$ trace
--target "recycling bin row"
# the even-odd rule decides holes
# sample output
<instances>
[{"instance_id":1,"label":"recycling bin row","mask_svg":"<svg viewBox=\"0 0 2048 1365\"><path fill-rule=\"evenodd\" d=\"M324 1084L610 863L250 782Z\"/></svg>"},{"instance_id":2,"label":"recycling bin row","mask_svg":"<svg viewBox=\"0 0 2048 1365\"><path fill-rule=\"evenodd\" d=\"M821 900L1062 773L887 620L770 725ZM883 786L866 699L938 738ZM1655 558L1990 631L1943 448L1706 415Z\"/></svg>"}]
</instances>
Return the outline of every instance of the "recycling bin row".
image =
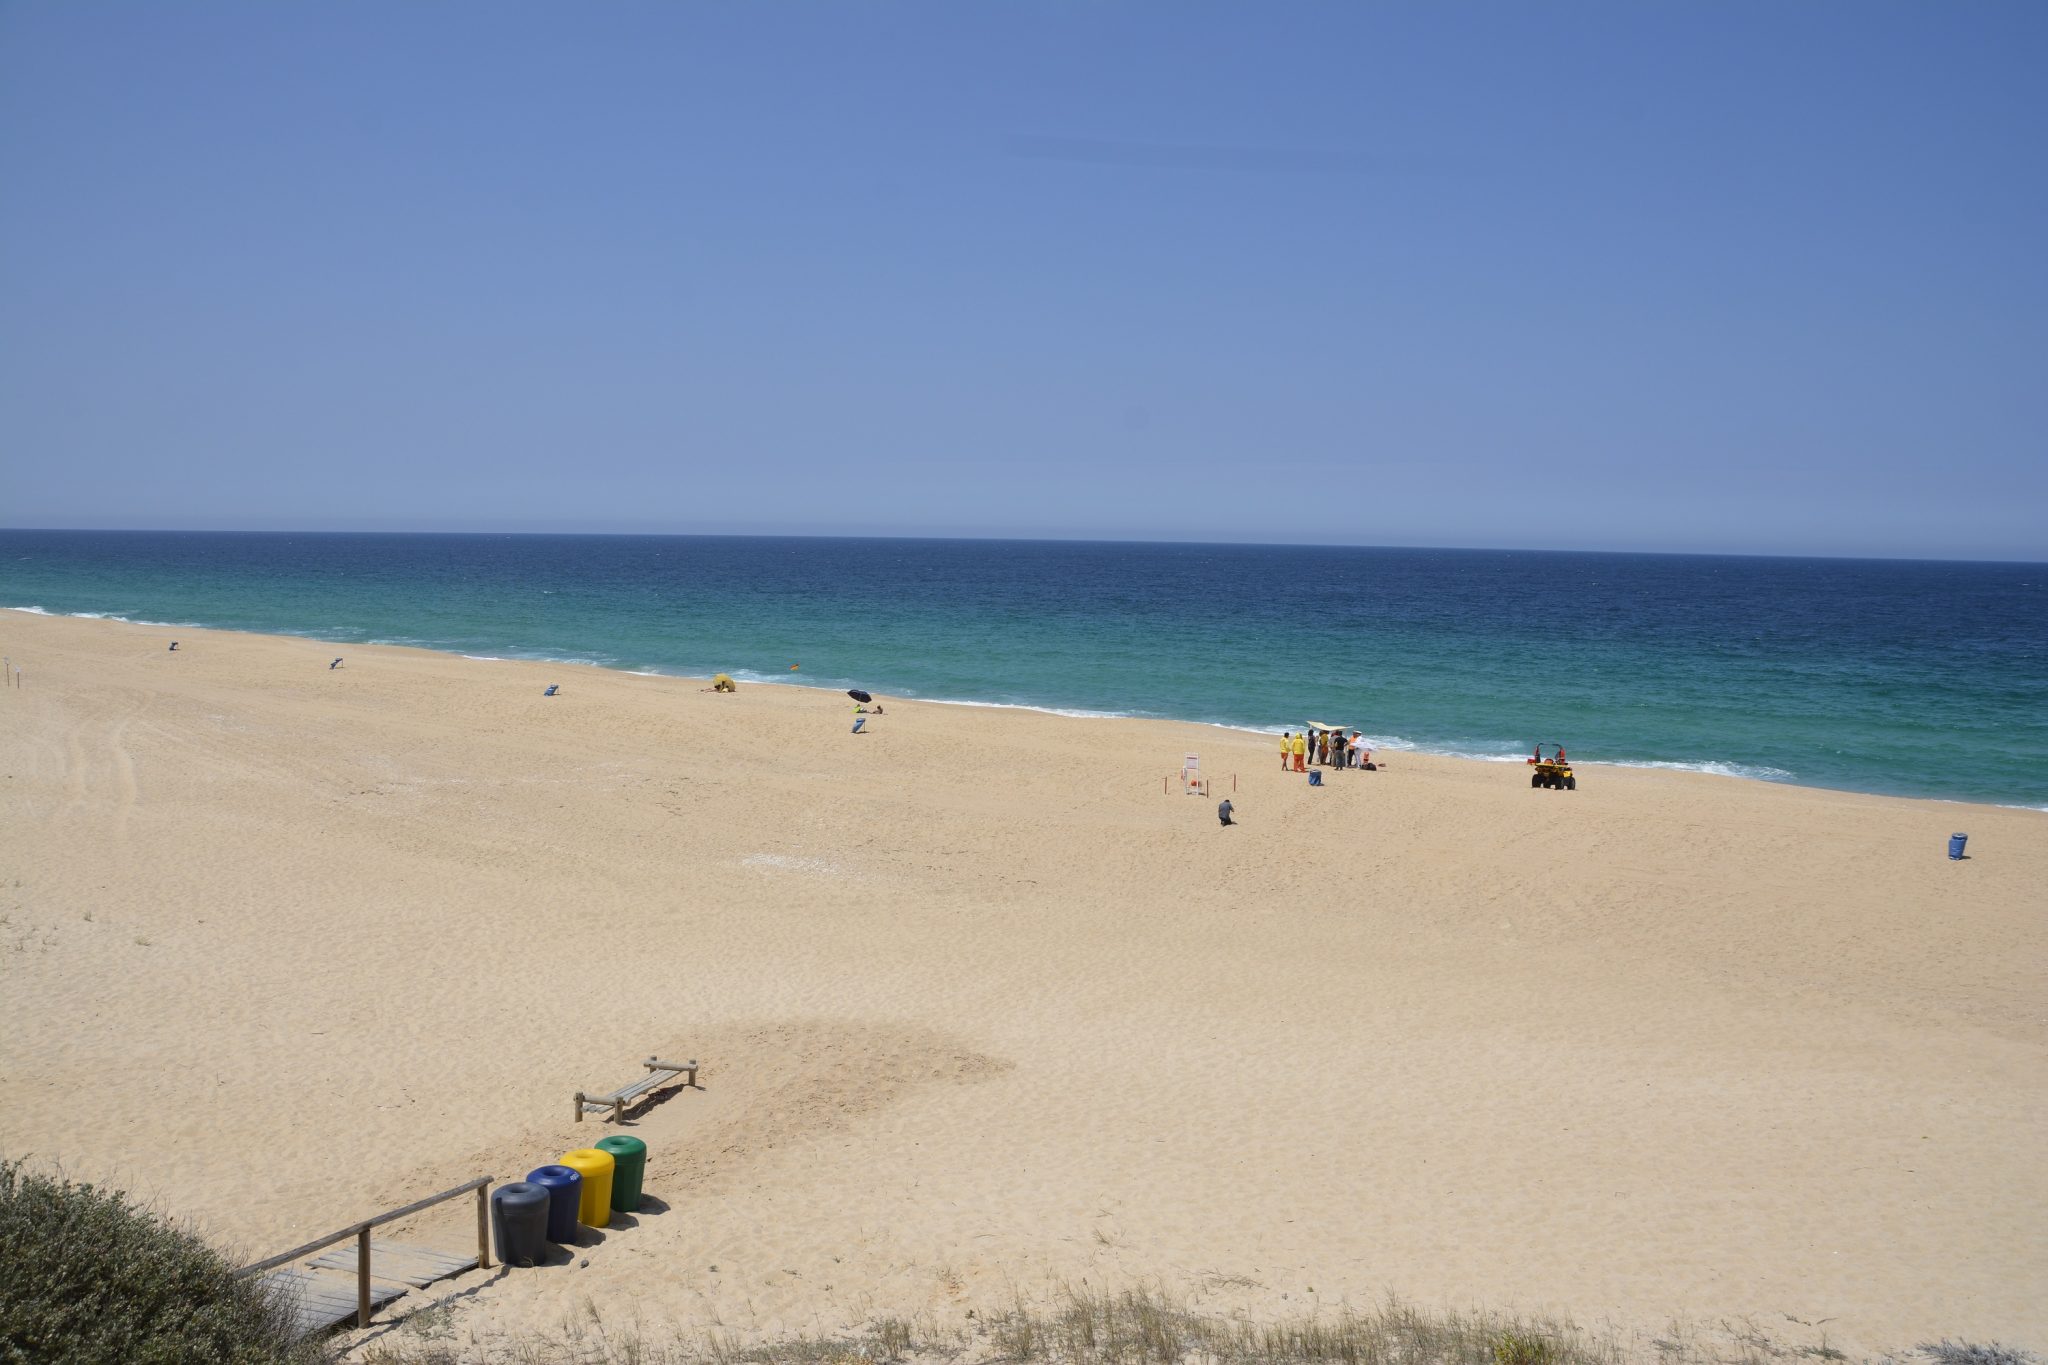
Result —
<instances>
[{"instance_id":1,"label":"recycling bin row","mask_svg":"<svg viewBox=\"0 0 2048 1365\"><path fill-rule=\"evenodd\" d=\"M621 1135L604 1138L593 1146L567 1152L555 1163L537 1167L522 1181L507 1182L491 1193L496 1254L503 1265L530 1266L544 1260L549 1243L567 1245L579 1241L579 1225L600 1228L608 1226L612 1212L630 1212L640 1208L647 1150L646 1143L635 1137Z\"/></svg>"}]
</instances>

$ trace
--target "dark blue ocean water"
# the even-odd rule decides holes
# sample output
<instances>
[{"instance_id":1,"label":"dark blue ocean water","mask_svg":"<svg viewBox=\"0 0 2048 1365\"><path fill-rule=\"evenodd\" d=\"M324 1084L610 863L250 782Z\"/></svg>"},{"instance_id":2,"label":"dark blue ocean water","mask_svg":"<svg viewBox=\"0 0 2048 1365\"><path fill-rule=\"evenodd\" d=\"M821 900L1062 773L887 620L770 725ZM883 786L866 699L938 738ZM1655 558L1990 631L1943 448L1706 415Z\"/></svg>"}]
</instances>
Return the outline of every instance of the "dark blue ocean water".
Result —
<instances>
[{"instance_id":1,"label":"dark blue ocean water","mask_svg":"<svg viewBox=\"0 0 2048 1365\"><path fill-rule=\"evenodd\" d=\"M1580 761L1681 766L1829 787L2048 807L2048 565L1306 547L783 538L164 533L0 531L0 606L695 675L712 673L913 697L1183 719L1275 730L1313 718L1358 727L1384 745L1503 758L1558 740Z\"/></svg>"}]
</instances>

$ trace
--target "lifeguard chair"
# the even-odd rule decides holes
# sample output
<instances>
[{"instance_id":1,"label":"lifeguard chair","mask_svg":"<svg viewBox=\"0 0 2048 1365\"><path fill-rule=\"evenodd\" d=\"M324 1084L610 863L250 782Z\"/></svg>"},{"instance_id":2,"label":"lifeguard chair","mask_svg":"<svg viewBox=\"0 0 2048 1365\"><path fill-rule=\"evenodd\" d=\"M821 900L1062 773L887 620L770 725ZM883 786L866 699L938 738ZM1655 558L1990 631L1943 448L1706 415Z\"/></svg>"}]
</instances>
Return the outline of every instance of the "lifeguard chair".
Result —
<instances>
[{"instance_id":1,"label":"lifeguard chair","mask_svg":"<svg viewBox=\"0 0 2048 1365\"><path fill-rule=\"evenodd\" d=\"M1189 753L1184 756L1184 765L1180 772L1183 794L1208 796L1209 792L1208 780L1201 774L1199 754Z\"/></svg>"}]
</instances>

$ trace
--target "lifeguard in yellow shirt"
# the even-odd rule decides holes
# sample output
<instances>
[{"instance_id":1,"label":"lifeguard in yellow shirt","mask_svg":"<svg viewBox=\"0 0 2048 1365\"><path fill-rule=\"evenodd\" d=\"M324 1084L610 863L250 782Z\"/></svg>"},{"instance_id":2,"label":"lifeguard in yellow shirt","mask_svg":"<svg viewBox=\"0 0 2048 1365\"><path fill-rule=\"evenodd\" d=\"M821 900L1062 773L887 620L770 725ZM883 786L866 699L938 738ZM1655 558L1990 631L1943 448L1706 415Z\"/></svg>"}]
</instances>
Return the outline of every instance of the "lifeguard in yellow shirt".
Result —
<instances>
[{"instance_id":1,"label":"lifeguard in yellow shirt","mask_svg":"<svg viewBox=\"0 0 2048 1365\"><path fill-rule=\"evenodd\" d=\"M1305 734L1296 734L1293 738L1291 749L1294 762L1294 771L1299 772L1305 772L1307 746Z\"/></svg>"}]
</instances>

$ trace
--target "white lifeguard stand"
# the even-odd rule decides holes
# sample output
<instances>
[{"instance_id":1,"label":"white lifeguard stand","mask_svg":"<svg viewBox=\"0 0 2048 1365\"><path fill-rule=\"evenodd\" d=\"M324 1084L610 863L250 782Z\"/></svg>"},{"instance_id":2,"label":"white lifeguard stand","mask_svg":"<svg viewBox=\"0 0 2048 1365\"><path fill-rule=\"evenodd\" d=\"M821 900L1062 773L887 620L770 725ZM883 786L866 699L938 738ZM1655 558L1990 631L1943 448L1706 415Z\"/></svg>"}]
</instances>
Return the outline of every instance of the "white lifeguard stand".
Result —
<instances>
[{"instance_id":1,"label":"white lifeguard stand","mask_svg":"<svg viewBox=\"0 0 2048 1365\"><path fill-rule=\"evenodd\" d=\"M1191 753L1184 755L1184 765L1180 772L1183 794L1208 796L1209 788L1207 780L1202 774L1200 767L1200 758L1198 754Z\"/></svg>"}]
</instances>

